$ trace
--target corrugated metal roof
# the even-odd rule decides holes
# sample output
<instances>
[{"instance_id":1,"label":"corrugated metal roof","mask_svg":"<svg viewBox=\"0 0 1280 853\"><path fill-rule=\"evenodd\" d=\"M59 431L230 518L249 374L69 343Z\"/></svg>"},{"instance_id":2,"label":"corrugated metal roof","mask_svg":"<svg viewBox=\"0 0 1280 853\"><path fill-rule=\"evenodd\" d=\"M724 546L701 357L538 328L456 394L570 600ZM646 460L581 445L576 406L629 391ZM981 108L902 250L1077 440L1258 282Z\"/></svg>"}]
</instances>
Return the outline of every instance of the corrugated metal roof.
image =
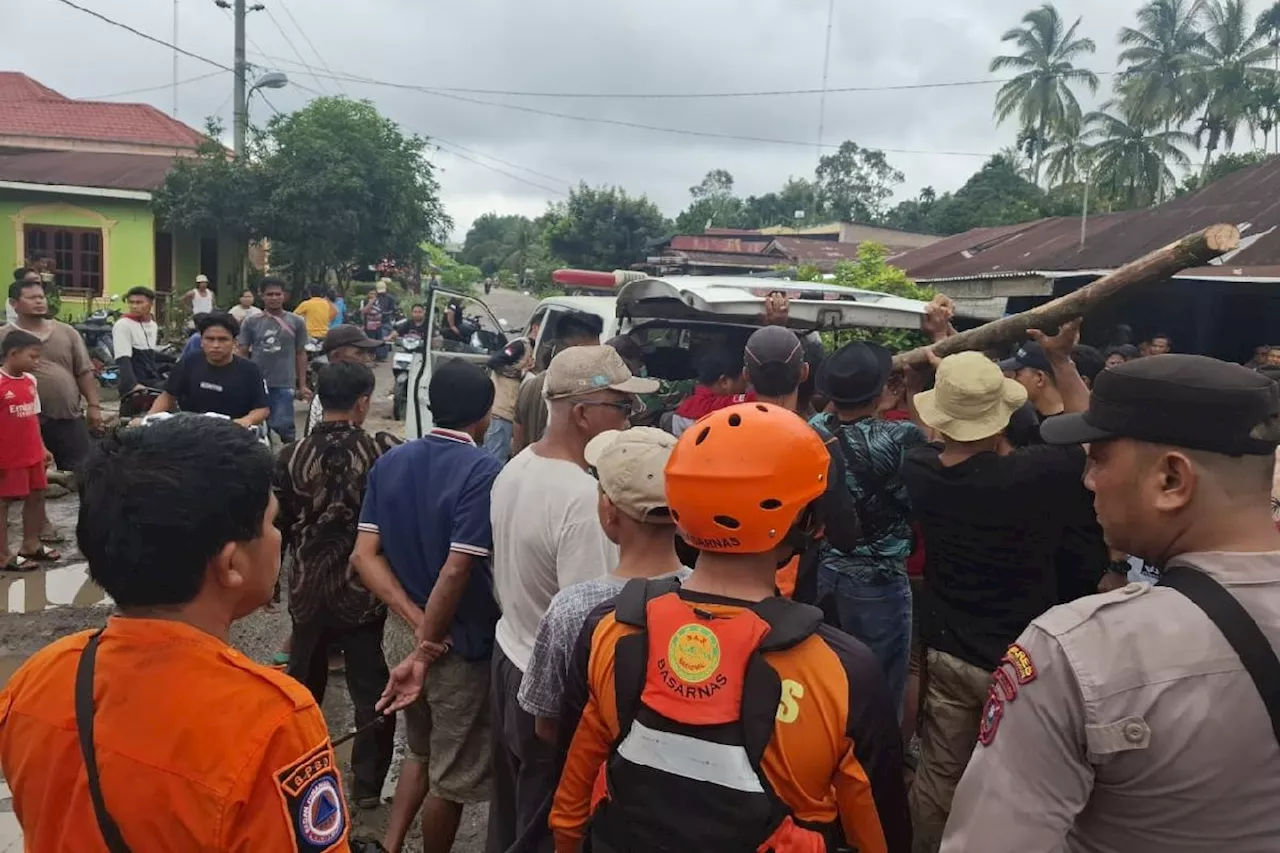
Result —
<instances>
[{"instance_id":1,"label":"corrugated metal roof","mask_svg":"<svg viewBox=\"0 0 1280 853\"><path fill-rule=\"evenodd\" d=\"M28 153L0 155L0 180L36 184L68 185L109 189L154 190L160 186L176 158L172 157L142 154L117 154L82 152L32 152Z\"/></svg>"},{"instance_id":2,"label":"corrugated metal roof","mask_svg":"<svg viewBox=\"0 0 1280 853\"><path fill-rule=\"evenodd\" d=\"M738 268L767 270L777 266L785 266L788 262L786 258L765 255L757 253L730 253L672 250L662 256L661 265L675 265L684 264L692 266L725 266Z\"/></svg>"},{"instance_id":3,"label":"corrugated metal roof","mask_svg":"<svg viewBox=\"0 0 1280 853\"><path fill-rule=\"evenodd\" d=\"M929 280L965 278L995 273L1097 271L1113 269L1217 222L1233 224L1241 229L1241 248L1205 269L1189 272L1197 276L1247 279L1272 277L1280 263L1280 157L1273 157L1263 163L1231 174L1197 192L1151 208L1088 217L1085 243L1080 244L1080 220L1077 216L1044 219L1012 226L977 229L895 257L892 262L914 278Z\"/></svg>"},{"instance_id":4,"label":"corrugated metal roof","mask_svg":"<svg viewBox=\"0 0 1280 853\"><path fill-rule=\"evenodd\" d=\"M828 263L833 264L839 261L857 259L859 244L791 236L779 236L774 238L770 248L800 264L819 264Z\"/></svg>"},{"instance_id":5,"label":"corrugated metal roof","mask_svg":"<svg viewBox=\"0 0 1280 853\"><path fill-rule=\"evenodd\" d=\"M727 253L758 254L764 251L771 244L771 237L761 236L754 240L731 237L700 235L679 235L672 238L669 244L670 250Z\"/></svg>"}]
</instances>

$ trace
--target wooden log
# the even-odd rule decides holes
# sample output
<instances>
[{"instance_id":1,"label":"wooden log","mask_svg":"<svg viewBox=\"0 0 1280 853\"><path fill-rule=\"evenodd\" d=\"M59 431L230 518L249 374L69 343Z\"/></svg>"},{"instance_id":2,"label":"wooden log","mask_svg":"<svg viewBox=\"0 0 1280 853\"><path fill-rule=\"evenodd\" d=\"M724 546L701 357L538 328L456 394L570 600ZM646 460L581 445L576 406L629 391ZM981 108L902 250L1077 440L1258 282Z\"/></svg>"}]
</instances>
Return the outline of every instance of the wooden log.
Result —
<instances>
[{"instance_id":1,"label":"wooden log","mask_svg":"<svg viewBox=\"0 0 1280 853\"><path fill-rule=\"evenodd\" d=\"M982 350L1023 340L1029 328L1053 332L1062 324L1083 316L1107 299L1126 288L1165 279L1185 269L1200 266L1239 246L1239 232L1234 225L1216 224L1126 264L1078 290L1021 313L999 319L947 338L934 345L934 352L940 357L968 350ZM895 366L925 365L929 362L924 347L895 355Z\"/></svg>"}]
</instances>

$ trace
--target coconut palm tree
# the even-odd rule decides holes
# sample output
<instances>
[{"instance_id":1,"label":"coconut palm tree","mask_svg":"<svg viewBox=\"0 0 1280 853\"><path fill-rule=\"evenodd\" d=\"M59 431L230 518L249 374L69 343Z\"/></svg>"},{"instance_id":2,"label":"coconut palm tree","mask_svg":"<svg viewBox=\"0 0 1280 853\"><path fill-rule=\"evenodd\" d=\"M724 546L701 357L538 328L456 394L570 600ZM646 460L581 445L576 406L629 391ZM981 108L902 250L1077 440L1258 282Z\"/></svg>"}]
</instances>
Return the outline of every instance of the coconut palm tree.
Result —
<instances>
[{"instance_id":1,"label":"coconut palm tree","mask_svg":"<svg viewBox=\"0 0 1280 853\"><path fill-rule=\"evenodd\" d=\"M1092 93L1097 91L1098 78L1092 71L1075 67L1074 59L1097 51L1093 39L1076 37L1080 19L1067 28L1054 5L1047 3L1023 16L1022 26L1006 31L1001 41L1011 42L1021 51L1017 54L997 56L990 63L990 71L1014 70L1018 74L1002 86L996 97L995 112L998 123L1017 113L1024 139L1046 140L1072 110L1080 111L1079 103L1071 88L1071 84L1084 84ZM1036 144L1032 168L1034 180L1038 183L1045 146Z\"/></svg>"},{"instance_id":2,"label":"coconut palm tree","mask_svg":"<svg viewBox=\"0 0 1280 853\"><path fill-rule=\"evenodd\" d=\"M1247 120L1254 89L1275 76L1269 66L1277 49L1268 43L1266 33L1251 21L1245 0L1210 0L1205 6L1205 37L1197 52L1200 56L1200 66L1191 79L1190 98L1200 113L1196 135L1205 152L1200 181L1203 185L1214 152L1221 146L1230 149L1240 124Z\"/></svg>"},{"instance_id":3,"label":"coconut palm tree","mask_svg":"<svg viewBox=\"0 0 1280 853\"><path fill-rule=\"evenodd\" d=\"M1186 166L1191 162L1183 147L1193 145L1193 137L1184 131L1163 129L1149 117L1132 111L1124 113L1125 105L1114 101L1105 104L1103 110L1092 112L1085 117L1085 140L1089 142L1088 154L1092 167L1093 180L1114 198L1123 199L1128 207L1145 206L1162 197L1164 188L1174 185L1176 179L1169 165Z\"/></svg>"},{"instance_id":4,"label":"coconut palm tree","mask_svg":"<svg viewBox=\"0 0 1280 853\"><path fill-rule=\"evenodd\" d=\"M1047 154L1046 179L1050 187L1057 185L1066 185L1075 183L1084 167L1089 147L1084 137L1084 125L1083 118L1079 110L1071 110L1057 127L1051 139Z\"/></svg>"},{"instance_id":5,"label":"coconut palm tree","mask_svg":"<svg viewBox=\"0 0 1280 853\"><path fill-rule=\"evenodd\" d=\"M1126 47L1119 56L1119 63L1125 67L1117 81L1117 89L1134 109L1158 119L1167 129L1190 118L1189 98L1193 73L1201 64L1200 49L1205 38L1198 24L1206 0L1152 0L1137 12L1137 27L1123 27L1119 34L1119 42Z\"/></svg>"}]
</instances>

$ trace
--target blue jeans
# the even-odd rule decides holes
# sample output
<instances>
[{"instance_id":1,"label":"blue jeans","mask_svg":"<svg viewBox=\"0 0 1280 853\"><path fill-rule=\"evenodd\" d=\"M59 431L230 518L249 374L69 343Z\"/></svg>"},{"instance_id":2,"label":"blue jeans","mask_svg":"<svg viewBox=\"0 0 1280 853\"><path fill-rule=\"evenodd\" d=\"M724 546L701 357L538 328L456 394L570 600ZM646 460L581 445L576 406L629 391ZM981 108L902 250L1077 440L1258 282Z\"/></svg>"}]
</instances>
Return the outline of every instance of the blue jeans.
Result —
<instances>
[{"instance_id":1,"label":"blue jeans","mask_svg":"<svg viewBox=\"0 0 1280 853\"><path fill-rule=\"evenodd\" d=\"M294 408L295 388L268 388L268 401L270 409L267 423L270 428L278 434L282 442L286 443L294 441L296 436L296 421Z\"/></svg>"},{"instance_id":2,"label":"blue jeans","mask_svg":"<svg viewBox=\"0 0 1280 853\"><path fill-rule=\"evenodd\" d=\"M513 435L513 422L493 415L484 439L483 449L499 461L504 464L509 460Z\"/></svg>"},{"instance_id":3,"label":"blue jeans","mask_svg":"<svg viewBox=\"0 0 1280 853\"><path fill-rule=\"evenodd\" d=\"M882 667L896 711L901 719L907 682L911 639L911 587L905 573L884 579L884 583L868 584L821 564L818 576L818 601L830 597L841 629L869 647Z\"/></svg>"}]
</instances>

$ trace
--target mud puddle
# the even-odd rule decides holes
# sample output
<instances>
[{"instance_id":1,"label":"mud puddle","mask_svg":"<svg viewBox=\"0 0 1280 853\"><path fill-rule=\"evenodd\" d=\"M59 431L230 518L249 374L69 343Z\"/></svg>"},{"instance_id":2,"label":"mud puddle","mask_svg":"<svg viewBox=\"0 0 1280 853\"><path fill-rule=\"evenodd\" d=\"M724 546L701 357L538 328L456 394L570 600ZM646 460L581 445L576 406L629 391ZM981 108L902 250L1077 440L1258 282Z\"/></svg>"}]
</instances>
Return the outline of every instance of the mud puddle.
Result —
<instances>
[{"instance_id":1,"label":"mud puddle","mask_svg":"<svg viewBox=\"0 0 1280 853\"><path fill-rule=\"evenodd\" d=\"M26 573L0 572L0 614L23 614L40 612L65 607L105 607L111 605L111 599L89 577L87 563L79 562L68 565Z\"/></svg>"}]
</instances>

